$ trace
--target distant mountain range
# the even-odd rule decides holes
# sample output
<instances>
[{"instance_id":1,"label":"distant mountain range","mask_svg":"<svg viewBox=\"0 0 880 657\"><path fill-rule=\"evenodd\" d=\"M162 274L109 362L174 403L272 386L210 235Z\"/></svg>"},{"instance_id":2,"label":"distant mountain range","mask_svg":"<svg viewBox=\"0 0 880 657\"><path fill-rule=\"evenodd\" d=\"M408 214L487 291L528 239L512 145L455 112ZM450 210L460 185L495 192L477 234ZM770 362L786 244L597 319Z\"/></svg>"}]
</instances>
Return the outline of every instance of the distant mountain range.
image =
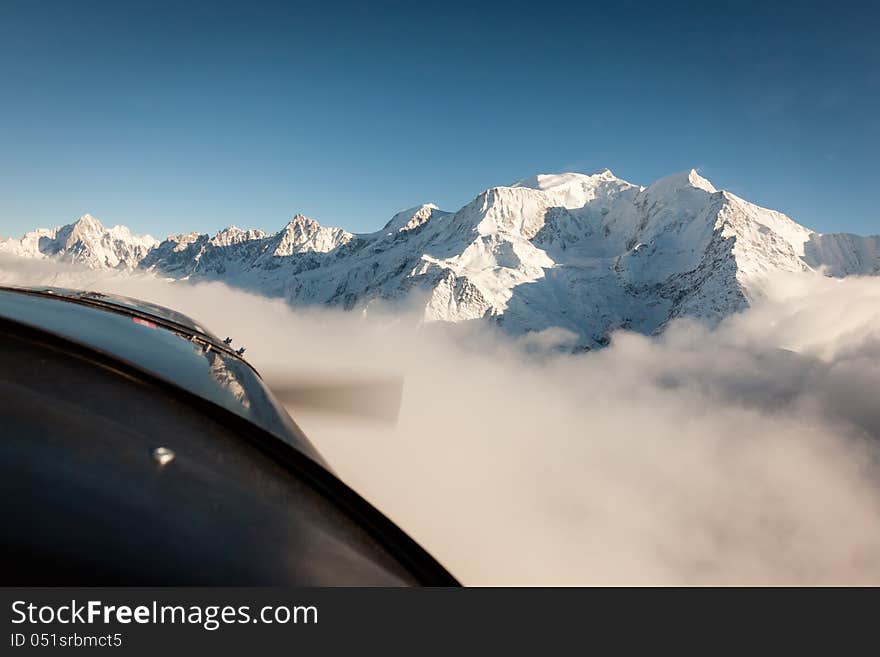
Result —
<instances>
[{"instance_id":1,"label":"distant mountain range","mask_svg":"<svg viewBox=\"0 0 880 657\"><path fill-rule=\"evenodd\" d=\"M573 332L582 348L605 344L609 331L623 327L650 334L674 317L687 316L715 322L761 298L766 275L774 272L820 270L831 276L874 275L880 272L880 236L815 233L778 212L756 206L728 192L717 190L694 170L663 178L647 187L630 184L606 169L590 175L573 173L538 176L482 192L455 213L427 204L401 211L376 233L355 234L297 215L276 234L230 227L212 236L195 233L173 235L160 242L149 236L136 236L123 226L107 228L89 214L70 225L30 232L20 239L0 240L0 252L32 258L46 258L123 272L146 271L174 279L217 280L266 295L285 297L292 305L319 304L367 311L374 302L418 304L427 320L460 321L481 319L494 322L515 335L558 326Z\"/></svg>"}]
</instances>

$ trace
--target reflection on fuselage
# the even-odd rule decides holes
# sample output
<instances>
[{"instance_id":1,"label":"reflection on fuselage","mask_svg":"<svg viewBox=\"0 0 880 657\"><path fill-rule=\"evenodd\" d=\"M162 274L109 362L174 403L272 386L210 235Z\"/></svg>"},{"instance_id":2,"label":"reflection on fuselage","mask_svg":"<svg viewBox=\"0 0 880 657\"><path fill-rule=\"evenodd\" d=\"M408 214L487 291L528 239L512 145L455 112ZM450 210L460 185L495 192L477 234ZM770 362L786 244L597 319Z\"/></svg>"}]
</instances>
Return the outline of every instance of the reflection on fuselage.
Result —
<instances>
[{"instance_id":1,"label":"reflection on fuselage","mask_svg":"<svg viewBox=\"0 0 880 657\"><path fill-rule=\"evenodd\" d=\"M213 380L224 390L228 393L240 404L246 409L250 409L251 403L247 392L245 388L239 380L234 371L228 365L225 358L213 349L205 349L200 346L195 346L196 351L201 353L208 361L209 365L209 372Z\"/></svg>"}]
</instances>

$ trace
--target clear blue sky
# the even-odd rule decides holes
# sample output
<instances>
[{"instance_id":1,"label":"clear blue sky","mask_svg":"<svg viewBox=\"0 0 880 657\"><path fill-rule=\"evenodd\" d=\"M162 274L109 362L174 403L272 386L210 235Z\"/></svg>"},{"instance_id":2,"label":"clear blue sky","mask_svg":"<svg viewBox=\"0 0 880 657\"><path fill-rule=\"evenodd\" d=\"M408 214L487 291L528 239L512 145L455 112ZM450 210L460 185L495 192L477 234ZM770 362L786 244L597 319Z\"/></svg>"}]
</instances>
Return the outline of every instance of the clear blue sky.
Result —
<instances>
[{"instance_id":1,"label":"clear blue sky","mask_svg":"<svg viewBox=\"0 0 880 657\"><path fill-rule=\"evenodd\" d=\"M693 166L716 184L819 230L880 233L878 184L880 141L880 13L877 3L646 3L614 2L394 3L119 2L0 0L0 235L19 234L35 226L64 224L85 212L159 237L181 230L213 231L230 224L276 230L296 211L360 232L378 228L396 211L428 200L455 210L483 189L540 172L610 168L619 176L641 184Z\"/></svg>"}]
</instances>

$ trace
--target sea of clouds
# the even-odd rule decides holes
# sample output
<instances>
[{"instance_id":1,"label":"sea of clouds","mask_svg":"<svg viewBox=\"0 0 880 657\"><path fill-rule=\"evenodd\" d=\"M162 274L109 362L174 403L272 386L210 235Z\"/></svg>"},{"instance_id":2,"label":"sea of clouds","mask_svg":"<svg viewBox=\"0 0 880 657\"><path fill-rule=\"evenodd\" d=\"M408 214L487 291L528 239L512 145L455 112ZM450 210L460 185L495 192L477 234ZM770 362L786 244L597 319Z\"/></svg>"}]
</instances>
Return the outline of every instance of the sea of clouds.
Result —
<instances>
[{"instance_id":1,"label":"sea of clouds","mask_svg":"<svg viewBox=\"0 0 880 657\"><path fill-rule=\"evenodd\" d=\"M420 324L416 315L371 312L369 316L326 310L294 310L280 302L212 283L171 283L144 276L118 276L5 257L0 261L0 284L54 284L116 292L160 303L188 313L222 336L233 335L268 380L394 374L405 376L403 401L397 426L295 410L290 411L339 475L408 531L466 584L880 584L880 278L829 279L818 275L789 275L773 280L766 298L711 330L693 321L677 321L655 338L619 331L606 349L571 356L548 347L566 337L555 332L513 340L481 325L452 327Z\"/></svg>"}]
</instances>

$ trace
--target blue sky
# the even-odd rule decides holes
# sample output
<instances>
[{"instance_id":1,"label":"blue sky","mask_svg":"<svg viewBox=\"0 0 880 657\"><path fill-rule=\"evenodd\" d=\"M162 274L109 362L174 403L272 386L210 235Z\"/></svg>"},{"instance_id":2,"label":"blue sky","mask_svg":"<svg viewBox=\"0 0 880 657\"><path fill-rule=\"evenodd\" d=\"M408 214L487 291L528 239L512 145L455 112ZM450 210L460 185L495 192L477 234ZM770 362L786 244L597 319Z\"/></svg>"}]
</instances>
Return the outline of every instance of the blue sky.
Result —
<instances>
[{"instance_id":1,"label":"blue sky","mask_svg":"<svg viewBox=\"0 0 880 657\"><path fill-rule=\"evenodd\" d=\"M296 211L358 232L377 229L397 210L429 200L455 210L481 190L541 172L591 171L608 166L621 177L640 184L695 166L715 184L822 231L880 232L877 195L880 143L880 11L875 3L792 3L684 3L578 2L430 3L58 2L2 0L0 4L0 235L17 235L35 226L64 224L86 212L160 237L176 231L213 231L230 224L276 230Z\"/></svg>"}]
</instances>

